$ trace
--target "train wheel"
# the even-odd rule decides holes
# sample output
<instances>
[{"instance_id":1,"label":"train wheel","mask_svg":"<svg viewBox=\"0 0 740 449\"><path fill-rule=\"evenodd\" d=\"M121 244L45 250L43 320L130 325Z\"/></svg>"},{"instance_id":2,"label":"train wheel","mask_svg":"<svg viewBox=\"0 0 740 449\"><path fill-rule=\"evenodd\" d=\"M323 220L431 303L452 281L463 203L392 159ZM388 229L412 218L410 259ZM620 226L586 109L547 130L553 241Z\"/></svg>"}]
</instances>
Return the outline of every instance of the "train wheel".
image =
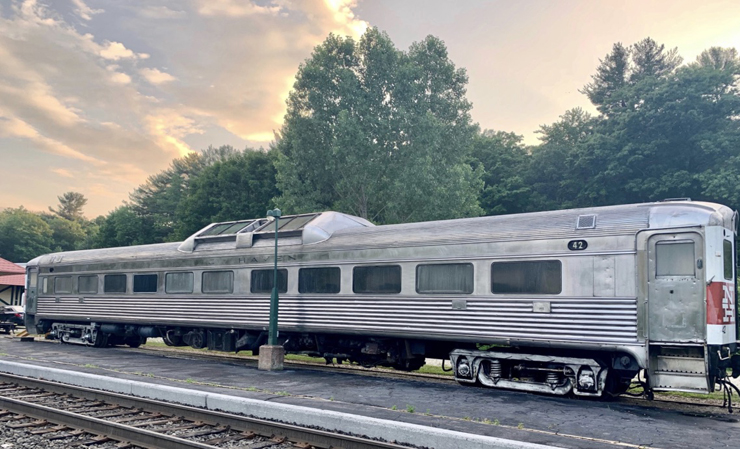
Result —
<instances>
[{"instance_id":1,"label":"train wheel","mask_svg":"<svg viewBox=\"0 0 740 449\"><path fill-rule=\"evenodd\" d=\"M414 371L419 369L425 365L425 358L414 358L412 359L405 359L398 363L395 367L396 369L404 371Z\"/></svg>"},{"instance_id":2,"label":"train wheel","mask_svg":"<svg viewBox=\"0 0 740 449\"><path fill-rule=\"evenodd\" d=\"M182 340L182 336L178 335L171 334L170 332L165 332L163 338L164 343L168 346L178 347L179 346L186 346L186 345Z\"/></svg>"},{"instance_id":3,"label":"train wheel","mask_svg":"<svg viewBox=\"0 0 740 449\"><path fill-rule=\"evenodd\" d=\"M132 348L137 348L142 345L146 343L146 338L144 337L140 337L136 336L138 337L131 337L126 339L125 341L126 345L127 345Z\"/></svg>"},{"instance_id":4,"label":"train wheel","mask_svg":"<svg viewBox=\"0 0 740 449\"><path fill-rule=\"evenodd\" d=\"M93 341L93 346L97 348L106 347L108 346L108 334L103 333L103 332L98 330L96 334L96 337L94 343Z\"/></svg>"}]
</instances>

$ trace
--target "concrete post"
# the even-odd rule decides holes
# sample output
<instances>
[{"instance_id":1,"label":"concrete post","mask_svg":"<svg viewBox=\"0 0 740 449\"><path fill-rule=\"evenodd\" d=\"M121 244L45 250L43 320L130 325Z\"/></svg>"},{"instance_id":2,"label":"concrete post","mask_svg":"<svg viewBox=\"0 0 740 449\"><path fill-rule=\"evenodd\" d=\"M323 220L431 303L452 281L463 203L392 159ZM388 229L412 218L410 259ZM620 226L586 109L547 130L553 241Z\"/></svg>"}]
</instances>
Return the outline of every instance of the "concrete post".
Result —
<instances>
[{"instance_id":1,"label":"concrete post","mask_svg":"<svg viewBox=\"0 0 740 449\"><path fill-rule=\"evenodd\" d=\"M284 369L284 360L285 350L282 345L264 345L259 348L258 370L277 371Z\"/></svg>"}]
</instances>

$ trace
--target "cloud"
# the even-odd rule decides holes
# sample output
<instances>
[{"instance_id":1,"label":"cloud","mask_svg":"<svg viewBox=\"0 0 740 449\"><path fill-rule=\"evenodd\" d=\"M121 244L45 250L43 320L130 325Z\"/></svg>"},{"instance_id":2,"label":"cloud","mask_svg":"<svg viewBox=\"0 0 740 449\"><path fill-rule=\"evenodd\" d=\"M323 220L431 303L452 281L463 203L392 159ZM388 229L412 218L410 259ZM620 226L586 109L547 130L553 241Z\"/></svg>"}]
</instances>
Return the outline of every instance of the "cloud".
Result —
<instances>
[{"instance_id":1,"label":"cloud","mask_svg":"<svg viewBox=\"0 0 740 449\"><path fill-rule=\"evenodd\" d=\"M92 19L92 15L97 14L104 12L102 9L93 9L86 5L83 0L71 0L75 7L75 13L83 19L88 21Z\"/></svg>"},{"instance_id":2,"label":"cloud","mask_svg":"<svg viewBox=\"0 0 740 449\"><path fill-rule=\"evenodd\" d=\"M49 170L51 171L51 172L63 177L68 178L74 178L74 176L69 170L62 168L53 168Z\"/></svg>"},{"instance_id":3,"label":"cloud","mask_svg":"<svg viewBox=\"0 0 740 449\"><path fill-rule=\"evenodd\" d=\"M119 72L115 72L110 77L111 81L117 84L127 84L131 83L131 77L128 75L124 73Z\"/></svg>"},{"instance_id":4,"label":"cloud","mask_svg":"<svg viewBox=\"0 0 740 449\"><path fill-rule=\"evenodd\" d=\"M256 2L194 0L190 2L155 0L105 3L105 12L87 7L87 0L74 3L74 17L64 12L56 2L39 3L33 0L10 0L10 7L0 7L0 148L13 148L15 159L34 160L34 172L45 166L56 174L45 179L44 190L58 192L68 191L68 184L51 186L68 178L63 173L72 173L81 190L87 189L94 215L116 207L100 186L111 186L108 192L122 199L149 175L165 168L172 159L209 145L260 146L272 141L285 113L285 102L299 65L331 31L356 36L364 23L353 14L354 2L326 3L322 0ZM47 201L41 192L29 204ZM0 191L9 188L7 179L0 178Z\"/></svg>"},{"instance_id":5,"label":"cloud","mask_svg":"<svg viewBox=\"0 0 740 449\"><path fill-rule=\"evenodd\" d=\"M148 5L143 7L138 10L138 14L143 17L150 19L170 19L181 18L186 16L186 11L180 11L169 8L166 6Z\"/></svg>"},{"instance_id":6,"label":"cloud","mask_svg":"<svg viewBox=\"0 0 740 449\"><path fill-rule=\"evenodd\" d=\"M127 59L132 58L136 58L137 56L134 52L127 48L122 44L118 42L107 42L105 46L100 49L99 53L103 58L111 60Z\"/></svg>"},{"instance_id":7,"label":"cloud","mask_svg":"<svg viewBox=\"0 0 740 449\"><path fill-rule=\"evenodd\" d=\"M256 5L248 0L199 0L198 12L205 16L221 16L240 17L264 14L276 14L280 12L281 8L277 5L265 6Z\"/></svg>"},{"instance_id":8,"label":"cloud","mask_svg":"<svg viewBox=\"0 0 740 449\"><path fill-rule=\"evenodd\" d=\"M325 0L326 5L333 14L333 17L338 26L334 31L339 35L348 34L357 37L361 36L367 29L369 25L366 21L360 20L356 17L352 9L357 6L357 0Z\"/></svg>"},{"instance_id":9,"label":"cloud","mask_svg":"<svg viewBox=\"0 0 740 449\"><path fill-rule=\"evenodd\" d=\"M152 84L160 84L170 82L176 80L176 78L169 74L161 71L157 69L143 68L145 69L140 69L139 73L148 81Z\"/></svg>"}]
</instances>

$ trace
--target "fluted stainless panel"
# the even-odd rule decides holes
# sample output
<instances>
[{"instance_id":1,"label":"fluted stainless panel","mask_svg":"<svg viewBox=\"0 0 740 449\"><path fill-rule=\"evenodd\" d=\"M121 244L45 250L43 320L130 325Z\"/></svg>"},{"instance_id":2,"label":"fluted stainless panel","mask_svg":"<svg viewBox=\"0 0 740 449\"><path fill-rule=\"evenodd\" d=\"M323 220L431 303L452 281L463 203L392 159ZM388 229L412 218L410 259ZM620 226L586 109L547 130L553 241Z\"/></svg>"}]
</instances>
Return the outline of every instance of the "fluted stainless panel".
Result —
<instances>
[{"instance_id":1,"label":"fluted stainless panel","mask_svg":"<svg viewBox=\"0 0 740 449\"><path fill-rule=\"evenodd\" d=\"M551 298L551 314L532 313L532 299L497 299L483 298L467 299L467 310L452 310L452 298L424 299L403 297L363 299L342 297L322 298L310 298L282 297L279 320L281 329L288 330L346 332L356 334L370 334L401 337L424 335L431 337L454 337L479 342L497 339L515 338L519 339L632 343L637 341L637 321L636 300L632 298ZM269 298L245 299L220 297L198 298L121 298L87 298L83 304L75 298L62 298L59 303L50 298L40 298L38 317L62 317L84 321L144 323L194 325L260 329L267 325L269 310Z\"/></svg>"}]
</instances>

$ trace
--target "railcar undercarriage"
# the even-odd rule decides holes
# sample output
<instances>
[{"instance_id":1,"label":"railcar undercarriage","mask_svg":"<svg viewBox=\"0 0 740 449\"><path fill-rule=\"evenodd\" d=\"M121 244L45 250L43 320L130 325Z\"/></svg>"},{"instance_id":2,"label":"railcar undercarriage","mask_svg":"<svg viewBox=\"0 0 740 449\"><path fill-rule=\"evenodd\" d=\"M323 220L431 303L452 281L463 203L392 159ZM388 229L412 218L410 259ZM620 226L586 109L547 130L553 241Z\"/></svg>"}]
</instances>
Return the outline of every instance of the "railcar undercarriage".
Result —
<instances>
[{"instance_id":1,"label":"railcar undercarriage","mask_svg":"<svg viewBox=\"0 0 740 449\"><path fill-rule=\"evenodd\" d=\"M612 357L608 364L599 358L519 353L519 352L458 350L451 351L450 356L455 378L461 385L473 385L478 384L488 387L561 395L593 396L598 397L605 395L615 396L625 392L630 387L631 379L640 371L635 361L629 355L622 355L616 358Z\"/></svg>"},{"instance_id":2,"label":"railcar undercarriage","mask_svg":"<svg viewBox=\"0 0 740 449\"><path fill-rule=\"evenodd\" d=\"M49 333L49 337L65 343L99 347L122 345L137 347L146 342L147 337L161 337L167 346L189 346L196 349L207 348L212 351L235 352L250 350L255 354L259 354L259 347L267 342L267 332L231 329L192 328L157 326L143 326L116 324L84 323L67 323L53 322L43 331ZM329 363L342 363L346 361L367 367L378 366L385 366L407 371L417 370L425 364L426 350L424 342L412 340L385 338L373 338L354 336L301 333L283 333L278 340L288 353L303 354L323 358Z\"/></svg>"}]
</instances>

